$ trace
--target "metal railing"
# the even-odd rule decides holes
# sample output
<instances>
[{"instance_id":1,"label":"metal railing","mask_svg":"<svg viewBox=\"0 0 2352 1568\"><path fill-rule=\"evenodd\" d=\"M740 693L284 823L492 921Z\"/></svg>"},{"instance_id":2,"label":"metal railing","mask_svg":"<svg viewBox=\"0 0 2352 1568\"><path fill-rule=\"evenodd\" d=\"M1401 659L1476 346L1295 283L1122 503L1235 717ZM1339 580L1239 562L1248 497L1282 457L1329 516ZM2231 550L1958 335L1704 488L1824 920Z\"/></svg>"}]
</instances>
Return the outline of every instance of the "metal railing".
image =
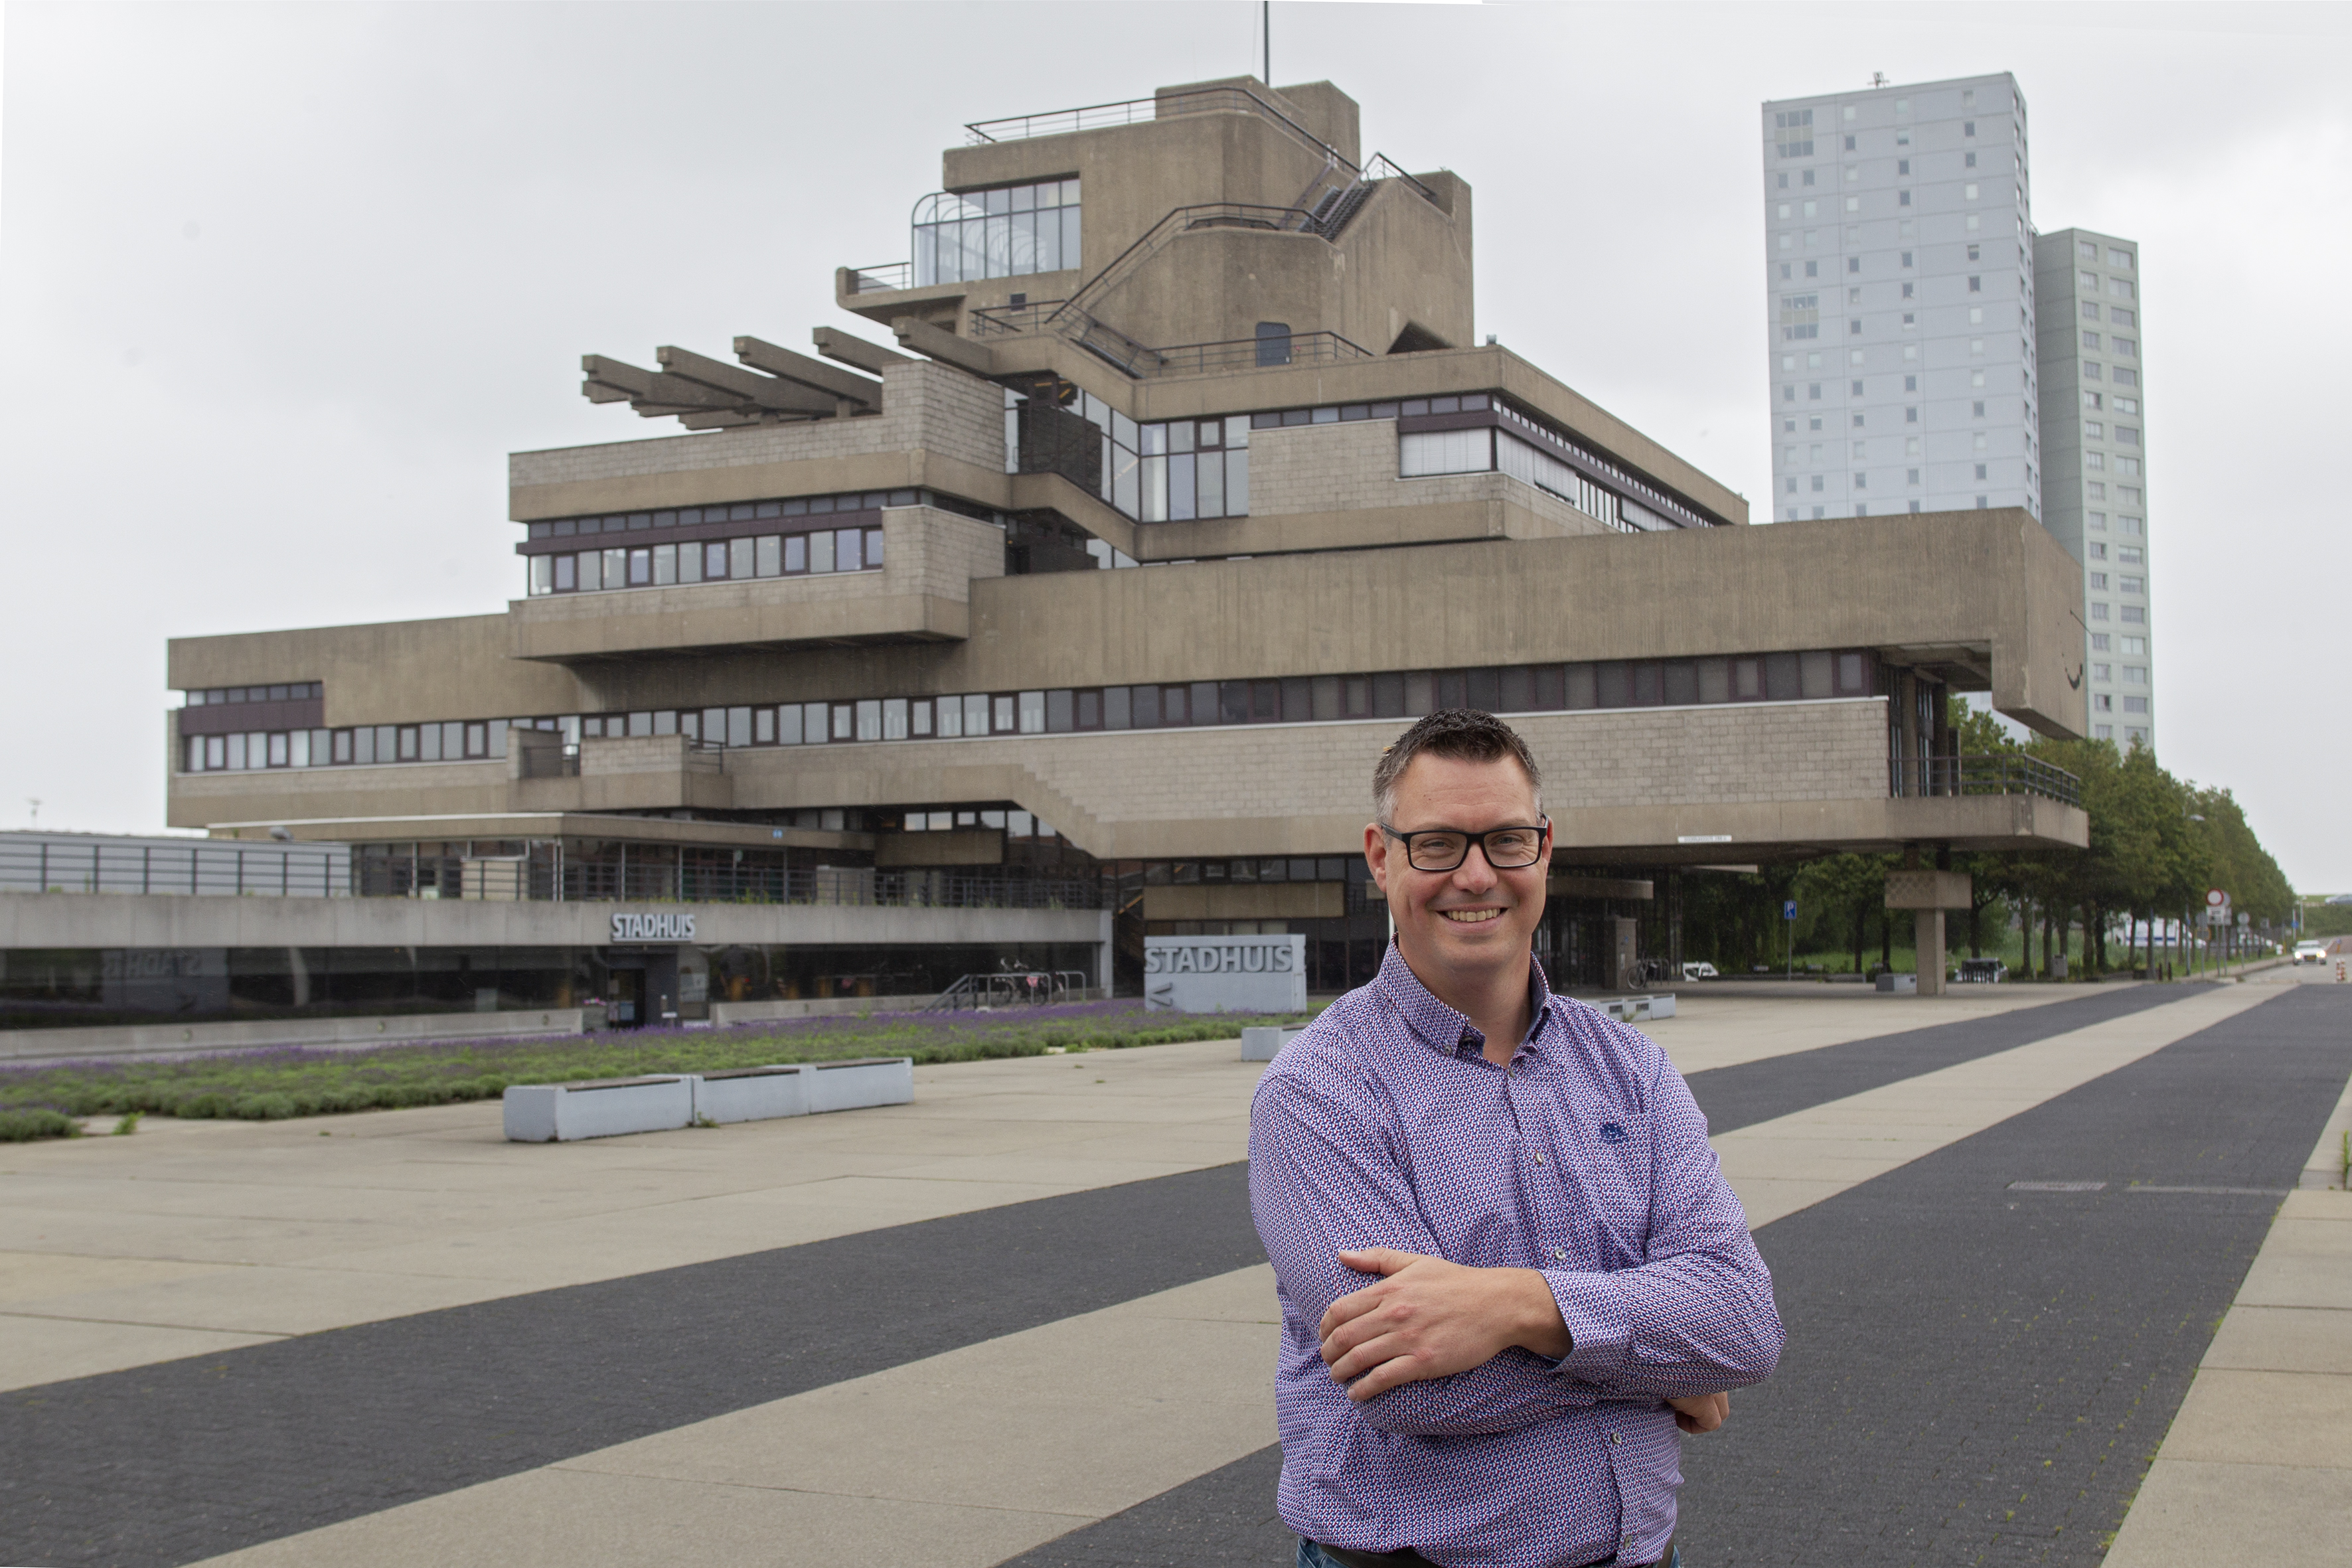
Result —
<instances>
[{"instance_id":1,"label":"metal railing","mask_svg":"<svg viewBox=\"0 0 2352 1568\"><path fill-rule=\"evenodd\" d=\"M1337 155L1326 142L1245 88L1214 88L967 123L967 145L982 145L1153 121L1192 114L1223 111L1252 113L1283 129L1311 149Z\"/></svg>"},{"instance_id":2,"label":"metal railing","mask_svg":"<svg viewBox=\"0 0 2352 1568\"><path fill-rule=\"evenodd\" d=\"M2082 800L2081 780L2070 773L2021 752L1890 760L1890 793L1894 797L2036 795L2078 807Z\"/></svg>"},{"instance_id":3,"label":"metal railing","mask_svg":"<svg viewBox=\"0 0 2352 1568\"><path fill-rule=\"evenodd\" d=\"M1102 908L1103 891L1097 880L1042 880L971 877L942 871L681 863L675 856L637 859L624 856L591 861L573 858L480 858L427 856L362 856L352 861L352 890L359 896L470 900L764 904L945 909L1081 910Z\"/></svg>"},{"instance_id":4,"label":"metal railing","mask_svg":"<svg viewBox=\"0 0 2352 1568\"><path fill-rule=\"evenodd\" d=\"M204 843L150 845L105 843L32 843L0 841L0 890L24 892L115 893L238 896L339 897L351 894L350 854L341 847L308 848L290 846Z\"/></svg>"},{"instance_id":5,"label":"metal railing","mask_svg":"<svg viewBox=\"0 0 2352 1568\"><path fill-rule=\"evenodd\" d=\"M970 313L971 336L976 339L998 335L1019 334L1041 331L1066 301L1058 299L1028 302L1021 305L972 309Z\"/></svg>"},{"instance_id":6,"label":"metal railing","mask_svg":"<svg viewBox=\"0 0 2352 1568\"><path fill-rule=\"evenodd\" d=\"M1333 331L1296 332L1284 339L1250 339L1172 346L1151 351L1158 357L1157 374L1189 374L1213 370L1334 362L1376 357L1371 352Z\"/></svg>"},{"instance_id":7,"label":"metal railing","mask_svg":"<svg viewBox=\"0 0 2352 1568\"><path fill-rule=\"evenodd\" d=\"M908 261L852 268L852 294L871 292L903 290L913 287L913 263Z\"/></svg>"},{"instance_id":8,"label":"metal railing","mask_svg":"<svg viewBox=\"0 0 2352 1568\"><path fill-rule=\"evenodd\" d=\"M918 1011L927 1012L988 1009L1022 1005L1047 1005L1067 1002L1089 988L1088 977L1081 971L1007 971L965 974Z\"/></svg>"}]
</instances>

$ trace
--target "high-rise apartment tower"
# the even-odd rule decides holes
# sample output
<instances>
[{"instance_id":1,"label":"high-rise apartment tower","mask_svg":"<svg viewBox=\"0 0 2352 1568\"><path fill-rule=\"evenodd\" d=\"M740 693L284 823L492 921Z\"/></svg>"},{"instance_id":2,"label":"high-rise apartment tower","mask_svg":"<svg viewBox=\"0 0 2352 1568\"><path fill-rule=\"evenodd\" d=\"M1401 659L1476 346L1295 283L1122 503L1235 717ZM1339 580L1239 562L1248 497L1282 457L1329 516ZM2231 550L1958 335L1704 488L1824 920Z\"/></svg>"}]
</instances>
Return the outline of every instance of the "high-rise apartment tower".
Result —
<instances>
[{"instance_id":1,"label":"high-rise apartment tower","mask_svg":"<svg viewBox=\"0 0 2352 1568\"><path fill-rule=\"evenodd\" d=\"M2040 360L2046 528L2084 567L2085 680L2093 737L2123 744L2154 744L2140 280L2140 247L2135 240L2069 228L2036 238L2036 293L2042 303Z\"/></svg>"},{"instance_id":2,"label":"high-rise apartment tower","mask_svg":"<svg viewBox=\"0 0 2352 1568\"><path fill-rule=\"evenodd\" d=\"M2035 291L2025 103L2012 77L2003 74L1765 103L1762 115L1775 521L2011 507L2042 516Z\"/></svg>"}]
</instances>

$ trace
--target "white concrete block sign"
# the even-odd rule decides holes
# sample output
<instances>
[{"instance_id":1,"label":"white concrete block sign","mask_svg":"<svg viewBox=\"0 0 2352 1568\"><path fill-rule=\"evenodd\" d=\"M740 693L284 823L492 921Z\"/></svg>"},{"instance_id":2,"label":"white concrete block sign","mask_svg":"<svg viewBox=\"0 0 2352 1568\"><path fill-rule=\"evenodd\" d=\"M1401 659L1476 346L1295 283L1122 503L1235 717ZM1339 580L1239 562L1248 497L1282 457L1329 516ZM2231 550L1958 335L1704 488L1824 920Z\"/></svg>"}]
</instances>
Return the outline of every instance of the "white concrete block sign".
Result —
<instances>
[{"instance_id":1,"label":"white concrete block sign","mask_svg":"<svg viewBox=\"0 0 2352 1568\"><path fill-rule=\"evenodd\" d=\"M1307 1005L1303 934L1145 938L1145 987L1147 1011L1273 1013L1304 1011Z\"/></svg>"}]
</instances>

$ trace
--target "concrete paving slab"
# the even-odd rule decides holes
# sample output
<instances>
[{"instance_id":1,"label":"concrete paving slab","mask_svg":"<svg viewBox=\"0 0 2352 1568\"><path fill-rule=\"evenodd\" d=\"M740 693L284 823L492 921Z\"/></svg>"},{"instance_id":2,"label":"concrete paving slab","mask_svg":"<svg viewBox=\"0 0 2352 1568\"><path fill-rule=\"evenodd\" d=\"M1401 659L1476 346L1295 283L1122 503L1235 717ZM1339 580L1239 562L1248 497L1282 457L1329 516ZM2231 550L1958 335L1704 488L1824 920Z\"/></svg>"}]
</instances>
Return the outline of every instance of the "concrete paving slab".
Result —
<instances>
[{"instance_id":1,"label":"concrete paving slab","mask_svg":"<svg viewBox=\"0 0 2352 1568\"><path fill-rule=\"evenodd\" d=\"M2167 1461L2209 1462L2294 1468L2332 1468L2352 1474L2352 1422L2343 1418L2346 1398L2352 1394L2352 1378L2337 1375L2217 1368L2209 1363L2200 1369L2161 1450Z\"/></svg>"},{"instance_id":2,"label":"concrete paving slab","mask_svg":"<svg viewBox=\"0 0 2352 1568\"><path fill-rule=\"evenodd\" d=\"M2268 1568L2340 1568L2345 1559L2345 1521L2352 1517L2352 1472L2333 1468L2223 1462L2160 1460L2150 1471L2104 1562L2104 1568L2214 1568L2217 1564L2260 1563Z\"/></svg>"},{"instance_id":3,"label":"concrete paving slab","mask_svg":"<svg viewBox=\"0 0 2352 1568\"><path fill-rule=\"evenodd\" d=\"M162 1259L78 1256L63 1252L0 1252L0 1308L11 1309L37 1305L89 1292L147 1285L211 1273L225 1266Z\"/></svg>"},{"instance_id":4,"label":"concrete paving slab","mask_svg":"<svg viewBox=\"0 0 2352 1568\"><path fill-rule=\"evenodd\" d=\"M2273 1308L2252 1305L2242 1298L2228 1312L2201 1365L2208 1368L2352 1376L2352 1297L2328 1308Z\"/></svg>"},{"instance_id":5,"label":"concrete paving slab","mask_svg":"<svg viewBox=\"0 0 2352 1568\"><path fill-rule=\"evenodd\" d=\"M25 1388L110 1371L268 1342L275 1336L248 1332L218 1332L175 1326L42 1318L0 1313L0 1390Z\"/></svg>"},{"instance_id":6,"label":"concrete paving slab","mask_svg":"<svg viewBox=\"0 0 2352 1568\"><path fill-rule=\"evenodd\" d=\"M524 1474L207 1560L223 1568L580 1568L582 1564L702 1563L795 1568L813 1563L921 1563L926 1568L984 1568L1082 1522L1080 1518L806 1492L771 1487L738 1487L551 1468Z\"/></svg>"}]
</instances>

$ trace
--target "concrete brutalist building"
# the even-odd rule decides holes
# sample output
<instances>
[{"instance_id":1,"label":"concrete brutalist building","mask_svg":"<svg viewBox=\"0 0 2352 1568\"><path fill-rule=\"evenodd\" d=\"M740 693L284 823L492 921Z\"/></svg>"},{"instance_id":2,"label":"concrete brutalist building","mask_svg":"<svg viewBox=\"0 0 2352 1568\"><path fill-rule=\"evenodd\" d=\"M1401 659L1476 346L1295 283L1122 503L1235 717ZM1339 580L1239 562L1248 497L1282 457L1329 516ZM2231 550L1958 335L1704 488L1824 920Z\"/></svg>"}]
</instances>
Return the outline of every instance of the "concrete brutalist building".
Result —
<instances>
[{"instance_id":1,"label":"concrete brutalist building","mask_svg":"<svg viewBox=\"0 0 2352 1568\"><path fill-rule=\"evenodd\" d=\"M1946 699L1963 690L2048 733L2083 731L2081 570L2024 507L1751 527L1745 500L1475 330L1470 185L1364 152L1355 103L1328 82L1275 89L1248 78L1162 89L1149 100L976 124L913 211L909 261L837 273L837 303L866 331L816 330L812 355L751 336L634 362L588 355L585 395L676 424L661 434L511 458L517 597L499 612L452 619L179 639L171 645L170 822L228 837L350 843L352 907L401 900L403 940L478 954L451 994L521 1008L593 993L655 1012L929 990L1008 962L1134 993L1145 934L1304 932L1317 991L1366 979L1387 933L1360 853L1372 762L1413 715L1459 703L1507 712L1545 759L1559 849L1541 952L1564 984L1632 984L1637 960L1677 960L1679 888L1696 869L1850 849L2040 848L2085 840L2069 779L1955 758ZM610 910L705 910L696 942L600 941ZM250 940L257 970L299 932Z\"/></svg>"}]
</instances>

